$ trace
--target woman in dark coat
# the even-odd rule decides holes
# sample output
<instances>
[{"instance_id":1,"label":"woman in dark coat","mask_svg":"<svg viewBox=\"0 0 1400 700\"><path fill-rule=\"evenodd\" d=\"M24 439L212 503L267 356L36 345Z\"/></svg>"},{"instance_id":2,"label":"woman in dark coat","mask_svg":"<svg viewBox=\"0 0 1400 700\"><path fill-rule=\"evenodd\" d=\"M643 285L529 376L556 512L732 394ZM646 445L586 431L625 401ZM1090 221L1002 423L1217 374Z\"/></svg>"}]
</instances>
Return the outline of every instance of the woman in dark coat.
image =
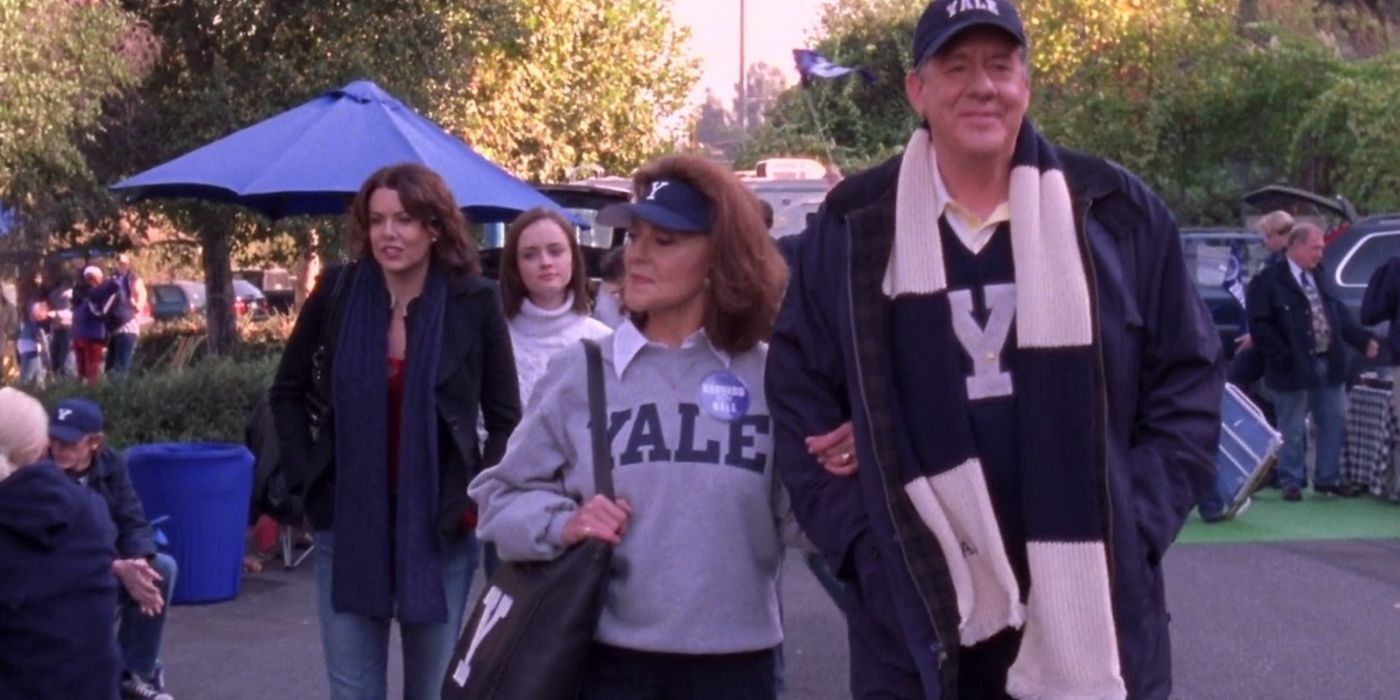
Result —
<instances>
[{"instance_id":1,"label":"woman in dark coat","mask_svg":"<svg viewBox=\"0 0 1400 700\"><path fill-rule=\"evenodd\" d=\"M351 207L348 237L355 261L324 273L300 314L281 361L270 396L289 485L303 497L315 534L320 621L332 698L385 698L390 619L398 619L403 644L404 694L408 700L437 697L462 619L476 557L475 510L465 490L473 474L498 461L521 412L507 324L495 285L479 276L477 258L461 213L441 177L421 165L403 164L380 169L362 186ZM479 412L487 434L480 445L476 428Z\"/></svg>"},{"instance_id":2,"label":"woman in dark coat","mask_svg":"<svg viewBox=\"0 0 1400 700\"><path fill-rule=\"evenodd\" d=\"M14 389L2 388L0 396L0 490L0 700L66 700L70 698L116 699L119 673L116 639L117 586L112 570L116 532L104 501L71 479L49 461L39 462L47 447L47 415L38 401Z\"/></svg>"}]
</instances>

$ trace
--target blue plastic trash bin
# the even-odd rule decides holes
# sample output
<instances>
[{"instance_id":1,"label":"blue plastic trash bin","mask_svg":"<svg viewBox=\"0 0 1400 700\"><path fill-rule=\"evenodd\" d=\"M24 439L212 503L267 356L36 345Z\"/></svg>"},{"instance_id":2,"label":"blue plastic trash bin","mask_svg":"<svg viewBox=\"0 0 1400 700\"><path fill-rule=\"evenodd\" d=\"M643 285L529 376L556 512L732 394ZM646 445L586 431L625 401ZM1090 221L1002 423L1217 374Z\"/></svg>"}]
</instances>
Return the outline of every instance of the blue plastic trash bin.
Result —
<instances>
[{"instance_id":1,"label":"blue plastic trash bin","mask_svg":"<svg viewBox=\"0 0 1400 700\"><path fill-rule=\"evenodd\" d=\"M163 443L134 446L125 451L125 456L132 480L148 520L169 516L162 528L169 541L168 552L178 562L179 572L171 599L171 604L198 604L218 602L235 598L240 589L248 505L251 497L254 457L244 445L219 443Z\"/></svg>"}]
</instances>

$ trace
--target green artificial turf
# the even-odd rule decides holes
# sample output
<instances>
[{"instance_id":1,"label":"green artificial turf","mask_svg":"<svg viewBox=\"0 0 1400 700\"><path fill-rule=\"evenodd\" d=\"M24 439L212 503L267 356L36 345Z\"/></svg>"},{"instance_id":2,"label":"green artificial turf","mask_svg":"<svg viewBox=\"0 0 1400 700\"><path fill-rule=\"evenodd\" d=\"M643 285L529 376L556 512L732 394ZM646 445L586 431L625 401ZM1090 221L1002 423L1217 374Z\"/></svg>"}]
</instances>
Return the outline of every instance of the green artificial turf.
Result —
<instances>
[{"instance_id":1,"label":"green artificial turf","mask_svg":"<svg viewBox=\"0 0 1400 700\"><path fill-rule=\"evenodd\" d=\"M1301 502L1284 502L1281 490L1266 488L1253 495L1253 504L1235 520L1212 524L1203 523L1194 511L1178 539L1177 544L1264 542L1340 539L1385 539L1400 538L1400 506L1368 494L1355 498L1343 498L1332 495L1317 495L1307 490Z\"/></svg>"}]
</instances>

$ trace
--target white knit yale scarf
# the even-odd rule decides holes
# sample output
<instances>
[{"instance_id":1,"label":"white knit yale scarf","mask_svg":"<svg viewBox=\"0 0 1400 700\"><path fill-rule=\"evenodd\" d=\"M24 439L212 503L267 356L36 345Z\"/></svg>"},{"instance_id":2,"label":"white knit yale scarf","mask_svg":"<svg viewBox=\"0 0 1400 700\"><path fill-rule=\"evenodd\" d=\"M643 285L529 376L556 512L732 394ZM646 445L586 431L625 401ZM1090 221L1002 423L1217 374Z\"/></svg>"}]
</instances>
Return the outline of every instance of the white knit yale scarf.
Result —
<instances>
[{"instance_id":1,"label":"white knit yale scarf","mask_svg":"<svg viewBox=\"0 0 1400 700\"><path fill-rule=\"evenodd\" d=\"M1024 600L1010 564L968 423L967 396L952 324L935 192L936 157L926 128L916 130L905 151L898 180L894 243L881 289L894 308L891 337L896 345L895 377L900 391L917 399L904 402L910 446L899 467L906 495L942 549L956 593L961 643L968 647L1010 627L1025 627L1019 653L1009 672L1006 691L1016 698L1120 700L1126 697L1113 618L1101 499L1105 497L1093 418L1100 401L1095 387L1097 363L1091 286L1066 181L1053 149L1026 120L1018 137L1010 181L1010 231L1015 271L1016 331L1015 403L1019 443L1030 584Z\"/></svg>"}]
</instances>

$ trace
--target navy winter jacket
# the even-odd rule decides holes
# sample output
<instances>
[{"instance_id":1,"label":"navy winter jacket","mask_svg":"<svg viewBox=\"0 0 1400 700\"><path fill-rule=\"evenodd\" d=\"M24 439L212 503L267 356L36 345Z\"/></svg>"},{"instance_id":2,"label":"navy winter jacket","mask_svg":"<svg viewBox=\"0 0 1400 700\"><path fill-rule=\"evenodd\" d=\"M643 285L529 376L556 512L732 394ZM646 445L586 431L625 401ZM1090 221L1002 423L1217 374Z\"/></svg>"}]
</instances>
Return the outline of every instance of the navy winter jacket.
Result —
<instances>
[{"instance_id":1,"label":"navy winter jacket","mask_svg":"<svg viewBox=\"0 0 1400 700\"><path fill-rule=\"evenodd\" d=\"M853 686L888 675L887 659L907 659L926 698L955 698L958 643L956 602L942 552L911 551L894 514L903 504L886 476L898 472L890 447L902 438L902 417L891 377L873 369L885 364L889 307L880 290L893 235L899 155L884 164L846 180L830 193L813 227L793 246L791 281L770 347L766 389L776 425L775 457L804 531L853 590L862 612L852 616L851 635L881 648L869 668L851 668ZM1105 161L1062 150L1059 154L1074 202L1076 220L1089 243L1095 279L1103 370L1099 383L1109 409L1099 426L1108 467L1106 492L1113 603L1123 673L1131 698L1168 698L1171 690L1170 642L1160 561L1201 494L1212 483L1225 367L1218 334L1184 264L1177 226L1162 202L1131 174ZM860 469L854 479L831 476L806 452L803 436L825 433L849 418L854 423ZM941 571L934 581L915 581L910 572L912 562Z\"/></svg>"},{"instance_id":2,"label":"navy winter jacket","mask_svg":"<svg viewBox=\"0 0 1400 700\"><path fill-rule=\"evenodd\" d=\"M94 459L87 484L107 505L117 531L115 540L117 552L121 558L146 558L154 555L157 551L153 533L131 481L129 472L123 457L108 447L104 447Z\"/></svg>"},{"instance_id":3,"label":"navy winter jacket","mask_svg":"<svg viewBox=\"0 0 1400 700\"><path fill-rule=\"evenodd\" d=\"M1309 300L1285 258L1259 273L1249 284L1247 306L1249 310L1251 333L1255 347L1265 360L1265 381L1270 390L1288 392L1302 391L1319 385L1313 363L1315 345ZM1346 379L1347 359L1344 343L1349 343L1363 353L1372 337L1355 319L1350 312L1336 297L1320 265L1313 273L1331 331L1332 340L1326 356L1327 366L1326 386L1341 386Z\"/></svg>"},{"instance_id":4,"label":"navy winter jacket","mask_svg":"<svg viewBox=\"0 0 1400 700\"><path fill-rule=\"evenodd\" d=\"M1400 256L1392 258L1374 272L1367 285L1360 312L1362 323L1368 326L1390 323L1387 343L1392 364L1400 364Z\"/></svg>"},{"instance_id":5,"label":"navy winter jacket","mask_svg":"<svg viewBox=\"0 0 1400 700\"><path fill-rule=\"evenodd\" d=\"M77 698L103 700L117 698L119 667L115 634L117 583L113 573L115 531L105 505L98 497L75 483L53 464L47 462L21 468L0 483L0 700L68 700Z\"/></svg>"}]
</instances>

